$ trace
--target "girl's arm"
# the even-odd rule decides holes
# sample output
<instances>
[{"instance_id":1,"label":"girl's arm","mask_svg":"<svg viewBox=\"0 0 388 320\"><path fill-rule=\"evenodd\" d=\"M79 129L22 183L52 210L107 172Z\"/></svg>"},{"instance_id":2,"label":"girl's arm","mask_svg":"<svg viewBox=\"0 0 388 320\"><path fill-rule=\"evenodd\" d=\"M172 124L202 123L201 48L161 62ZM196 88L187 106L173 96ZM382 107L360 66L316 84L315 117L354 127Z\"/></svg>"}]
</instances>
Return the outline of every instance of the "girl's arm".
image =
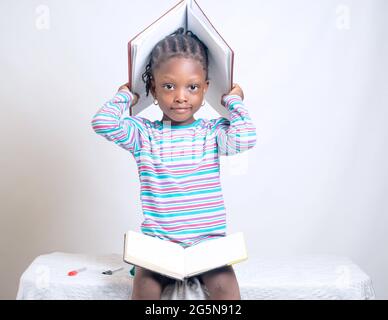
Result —
<instances>
[{"instance_id":1,"label":"girl's arm","mask_svg":"<svg viewBox=\"0 0 388 320\"><path fill-rule=\"evenodd\" d=\"M222 98L222 102L229 111L230 117L230 121L225 118L219 118L214 120L216 140L219 154L228 156L243 152L253 147L256 143L256 129L243 103L242 97L237 94L231 94L232 92Z\"/></svg>"},{"instance_id":2,"label":"girl's arm","mask_svg":"<svg viewBox=\"0 0 388 320\"><path fill-rule=\"evenodd\" d=\"M142 141L149 138L145 123L149 120L136 116L129 116L129 108L135 100L135 96L131 92L120 87L119 91L115 95L112 99L106 102L102 107L94 116L91 122L92 127L96 133L115 143L121 147L133 153L142 147Z\"/></svg>"}]
</instances>

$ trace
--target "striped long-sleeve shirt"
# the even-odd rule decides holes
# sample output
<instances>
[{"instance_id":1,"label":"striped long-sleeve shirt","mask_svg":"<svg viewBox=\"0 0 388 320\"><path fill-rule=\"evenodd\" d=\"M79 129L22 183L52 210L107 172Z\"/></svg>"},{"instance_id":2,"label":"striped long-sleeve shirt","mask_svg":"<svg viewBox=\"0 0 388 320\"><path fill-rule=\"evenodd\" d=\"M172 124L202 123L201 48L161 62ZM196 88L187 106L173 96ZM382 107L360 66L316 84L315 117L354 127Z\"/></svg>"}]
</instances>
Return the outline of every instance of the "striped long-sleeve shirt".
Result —
<instances>
[{"instance_id":1,"label":"striped long-sleeve shirt","mask_svg":"<svg viewBox=\"0 0 388 320\"><path fill-rule=\"evenodd\" d=\"M256 130L240 97L236 95L230 95L223 98L230 115L230 121L223 117L211 120L199 119L188 125L173 125L167 121L151 121L139 116L129 116L128 110L133 100L133 95L125 91L119 91L113 98L105 103L92 119L92 126L95 132L130 152L136 160L140 182L140 196L144 218L140 229L145 234L175 242L185 247L193 245L205 240L226 235L226 214L220 181L220 155L233 155L253 147L256 142Z\"/></svg>"}]
</instances>

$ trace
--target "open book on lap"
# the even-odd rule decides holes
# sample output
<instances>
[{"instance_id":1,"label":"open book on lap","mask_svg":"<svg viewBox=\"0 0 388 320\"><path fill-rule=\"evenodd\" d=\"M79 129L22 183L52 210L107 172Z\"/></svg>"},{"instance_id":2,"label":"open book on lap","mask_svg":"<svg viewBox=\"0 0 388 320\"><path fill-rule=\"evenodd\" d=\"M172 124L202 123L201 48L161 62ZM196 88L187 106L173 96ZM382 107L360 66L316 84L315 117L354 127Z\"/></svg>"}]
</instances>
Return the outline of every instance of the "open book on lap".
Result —
<instances>
[{"instance_id":1,"label":"open book on lap","mask_svg":"<svg viewBox=\"0 0 388 320\"><path fill-rule=\"evenodd\" d=\"M227 236L201 242L202 243L185 248L176 243L164 240L133 231L128 231L125 235L123 260L130 264L136 265L172 278L180 280L200 274L223 266L230 265L246 260L248 257L244 237L242 232L235 233Z\"/></svg>"}]
</instances>

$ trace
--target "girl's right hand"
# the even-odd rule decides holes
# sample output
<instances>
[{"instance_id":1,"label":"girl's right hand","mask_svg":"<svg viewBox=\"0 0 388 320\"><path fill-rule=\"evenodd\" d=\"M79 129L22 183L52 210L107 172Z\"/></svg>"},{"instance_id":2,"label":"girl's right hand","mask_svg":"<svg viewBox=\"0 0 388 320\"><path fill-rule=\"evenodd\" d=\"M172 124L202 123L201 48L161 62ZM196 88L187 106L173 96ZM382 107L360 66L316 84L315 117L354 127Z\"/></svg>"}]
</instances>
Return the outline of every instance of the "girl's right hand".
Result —
<instances>
[{"instance_id":1,"label":"girl's right hand","mask_svg":"<svg viewBox=\"0 0 388 320\"><path fill-rule=\"evenodd\" d=\"M224 98L228 95L236 95L240 96L243 101L244 99L244 94L242 88L236 83L234 83L232 89L229 93L222 96L221 103L223 105L225 105L224 100Z\"/></svg>"},{"instance_id":2,"label":"girl's right hand","mask_svg":"<svg viewBox=\"0 0 388 320\"><path fill-rule=\"evenodd\" d=\"M131 106L133 106L137 103L139 99L139 95L137 93L133 93L130 91L128 83L125 84L119 87L118 91L125 91L132 94L134 98L134 99L131 104Z\"/></svg>"}]
</instances>

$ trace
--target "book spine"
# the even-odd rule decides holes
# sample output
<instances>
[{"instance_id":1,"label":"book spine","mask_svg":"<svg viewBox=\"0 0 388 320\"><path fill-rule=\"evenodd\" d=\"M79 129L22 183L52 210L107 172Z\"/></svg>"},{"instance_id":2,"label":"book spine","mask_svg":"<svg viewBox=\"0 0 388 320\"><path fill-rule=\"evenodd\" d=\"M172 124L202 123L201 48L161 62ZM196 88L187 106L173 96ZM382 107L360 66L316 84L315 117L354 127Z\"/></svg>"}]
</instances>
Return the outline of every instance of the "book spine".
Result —
<instances>
[{"instance_id":1,"label":"book spine","mask_svg":"<svg viewBox=\"0 0 388 320\"><path fill-rule=\"evenodd\" d=\"M189 0L186 0L185 16L185 33L188 29L188 6L192 4L191 3Z\"/></svg>"}]
</instances>

